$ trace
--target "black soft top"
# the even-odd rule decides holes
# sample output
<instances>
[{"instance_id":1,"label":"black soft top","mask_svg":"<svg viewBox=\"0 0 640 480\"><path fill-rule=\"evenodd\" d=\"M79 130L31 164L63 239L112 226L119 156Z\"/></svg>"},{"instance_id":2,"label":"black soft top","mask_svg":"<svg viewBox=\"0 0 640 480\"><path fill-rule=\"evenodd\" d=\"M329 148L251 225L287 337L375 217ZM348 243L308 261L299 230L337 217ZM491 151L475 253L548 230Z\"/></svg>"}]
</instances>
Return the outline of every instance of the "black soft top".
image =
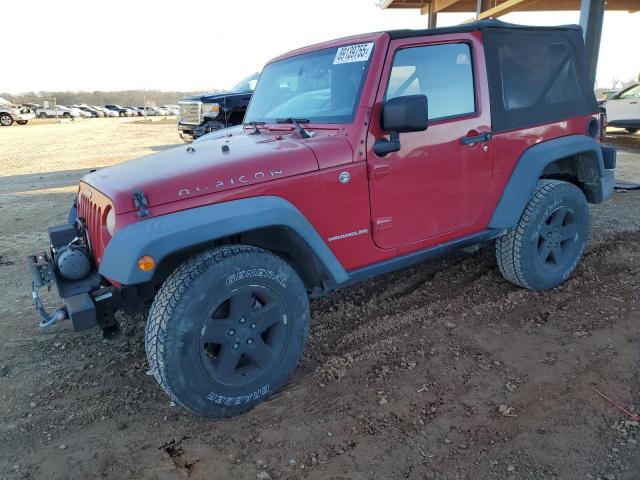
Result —
<instances>
[{"instance_id":1,"label":"black soft top","mask_svg":"<svg viewBox=\"0 0 640 480\"><path fill-rule=\"evenodd\" d=\"M586 56L581 28L576 25L554 26L522 26L494 20L483 20L476 22L449 27L421 30L397 30L386 32L394 39L478 31L482 33L491 105L492 131L497 132L520 129L547 123L552 123L579 116L589 115L599 111L586 63Z\"/></svg>"},{"instance_id":2,"label":"black soft top","mask_svg":"<svg viewBox=\"0 0 640 480\"><path fill-rule=\"evenodd\" d=\"M488 28L497 28L510 30L527 31L547 31L551 30L556 31L577 30L581 32L581 27L577 25L547 26L531 26L514 24L493 19L486 19L478 21L446 27L433 28L429 29L406 29L392 30L386 31L392 39L397 39L453 33L461 33L484 30Z\"/></svg>"}]
</instances>

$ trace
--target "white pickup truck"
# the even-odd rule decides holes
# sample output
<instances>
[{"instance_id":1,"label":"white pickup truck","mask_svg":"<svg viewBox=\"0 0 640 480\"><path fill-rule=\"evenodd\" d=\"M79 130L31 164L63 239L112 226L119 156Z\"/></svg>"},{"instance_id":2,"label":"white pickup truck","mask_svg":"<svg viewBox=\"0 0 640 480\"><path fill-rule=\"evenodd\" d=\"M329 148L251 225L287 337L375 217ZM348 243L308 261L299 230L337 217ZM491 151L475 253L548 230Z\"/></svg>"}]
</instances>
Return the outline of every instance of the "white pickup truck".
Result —
<instances>
[{"instance_id":1,"label":"white pickup truck","mask_svg":"<svg viewBox=\"0 0 640 480\"><path fill-rule=\"evenodd\" d=\"M614 127L625 128L628 133L636 133L640 128L640 83L628 87L614 95L606 101L605 105L607 116L607 125Z\"/></svg>"},{"instance_id":2,"label":"white pickup truck","mask_svg":"<svg viewBox=\"0 0 640 480\"><path fill-rule=\"evenodd\" d=\"M82 115L75 109L70 109L64 106L59 105L56 107L40 107L36 109L36 115L40 118L56 118L56 116L62 118L69 118L73 117L76 118Z\"/></svg>"},{"instance_id":3,"label":"white pickup truck","mask_svg":"<svg viewBox=\"0 0 640 480\"><path fill-rule=\"evenodd\" d=\"M20 125L24 125L28 123L28 121L34 118L35 116L29 108L25 107L19 107L0 97L0 126L10 126L15 122Z\"/></svg>"}]
</instances>

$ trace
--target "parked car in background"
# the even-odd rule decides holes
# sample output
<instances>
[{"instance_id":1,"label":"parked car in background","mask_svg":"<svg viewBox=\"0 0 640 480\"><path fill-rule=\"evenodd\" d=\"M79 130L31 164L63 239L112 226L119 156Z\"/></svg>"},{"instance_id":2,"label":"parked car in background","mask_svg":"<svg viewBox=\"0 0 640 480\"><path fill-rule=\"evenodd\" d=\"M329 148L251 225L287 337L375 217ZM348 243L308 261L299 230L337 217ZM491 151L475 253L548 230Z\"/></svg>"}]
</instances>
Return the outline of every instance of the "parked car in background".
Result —
<instances>
[{"instance_id":1,"label":"parked car in background","mask_svg":"<svg viewBox=\"0 0 640 480\"><path fill-rule=\"evenodd\" d=\"M39 118L56 118L56 116L60 118L77 118L81 116L76 109L72 110L62 105L59 105L55 107L45 107L43 106L35 110L35 115Z\"/></svg>"},{"instance_id":2,"label":"parked car in background","mask_svg":"<svg viewBox=\"0 0 640 480\"><path fill-rule=\"evenodd\" d=\"M600 92L598 100L598 104L603 107L605 103L616 94L621 90L615 89L611 90L604 90Z\"/></svg>"},{"instance_id":3,"label":"parked car in background","mask_svg":"<svg viewBox=\"0 0 640 480\"><path fill-rule=\"evenodd\" d=\"M136 107L143 112L143 116L146 113L147 116L157 116L157 112L151 110L147 107L141 106Z\"/></svg>"},{"instance_id":4,"label":"parked car in background","mask_svg":"<svg viewBox=\"0 0 640 480\"><path fill-rule=\"evenodd\" d=\"M130 110L124 107L118 106L120 105L111 104L109 105L105 105L105 109L106 108L110 110L118 112L118 113L120 117L124 117L128 116L129 117L133 116L133 112Z\"/></svg>"},{"instance_id":5,"label":"parked car in background","mask_svg":"<svg viewBox=\"0 0 640 480\"><path fill-rule=\"evenodd\" d=\"M24 125L28 123L29 120L33 119L35 115L32 110L25 106L20 107L0 97L0 126L10 126L15 122L20 125Z\"/></svg>"},{"instance_id":6,"label":"parked car in background","mask_svg":"<svg viewBox=\"0 0 640 480\"><path fill-rule=\"evenodd\" d=\"M157 107L152 106L148 106L146 107L142 106L138 108L144 111L146 108L147 116L161 116L163 115L162 110Z\"/></svg>"},{"instance_id":7,"label":"parked car in background","mask_svg":"<svg viewBox=\"0 0 640 480\"><path fill-rule=\"evenodd\" d=\"M40 104L28 103L23 103L22 106L28 108L34 112L35 112L36 109L41 107L41 105Z\"/></svg>"},{"instance_id":8,"label":"parked car in background","mask_svg":"<svg viewBox=\"0 0 640 480\"><path fill-rule=\"evenodd\" d=\"M72 107L67 107L69 110L76 114L77 117L86 118L91 118L93 115L91 113L74 106L70 106Z\"/></svg>"},{"instance_id":9,"label":"parked car in background","mask_svg":"<svg viewBox=\"0 0 640 480\"><path fill-rule=\"evenodd\" d=\"M89 108L91 107L87 107L80 105L73 105L72 107L80 110L86 114L87 114L88 118L96 118L100 116L98 112L96 110Z\"/></svg>"},{"instance_id":10,"label":"parked car in background","mask_svg":"<svg viewBox=\"0 0 640 480\"><path fill-rule=\"evenodd\" d=\"M142 116L144 115L144 111L141 109L137 107L126 107L134 113L134 116Z\"/></svg>"},{"instance_id":11,"label":"parked car in background","mask_svg":"<svg viewBox=\"0 0 640 480\"><path fill-rule=\"evenodd\" d=\"M119 116L119 112L112 110L106 108L101 106L92 106L92 108L101 111L105 114L106 117L117 117Z\"/></svg>"},{"instance_id":12,"label":"parked car in background","mask_svg":"<svg viewBox=\"0 0 640 480\"><path fill-rule=\"evenodd\" d=\"M607 126L623 128L630 133L636 133L640 128L640 83L637 83L619 92L606 101L605 106L607 117Z\"/></svg>"},{"instance_id":13,"label":"parked car in background","mask_svg":"<svg viewBox=\"0 0 640 480\"><path fill-rule=\"evenodd\" d=\"M175 116L179 115L179 109L177 105L164 105L163 108L168 111L170 112L170 114Z\"/></svg>"},{"instance_id":14,"label":"parked car in background","mask_svg":"<svg viewBox=\"0 0 640 480\"><path fill-rule=\"evenodd\" d=\"M245 78L228 92L202 94L180 98L179 109L178 132L180 136L184 141L188 142L210 132L242 123L248 105L258 80L259 72Z\"/></svg>"},{"instance_id":15,"label":"parked car in background","mask_svg":"<svg viewBox=\"0 0 640 480\"><path fill-rule=\"evenodd\" d=\"M85 110L90 112L95 113L96 117L105 117L106 114L103 112L99 110L85 104L83 104L79 107Z\"/></svg>"}]
</instances>

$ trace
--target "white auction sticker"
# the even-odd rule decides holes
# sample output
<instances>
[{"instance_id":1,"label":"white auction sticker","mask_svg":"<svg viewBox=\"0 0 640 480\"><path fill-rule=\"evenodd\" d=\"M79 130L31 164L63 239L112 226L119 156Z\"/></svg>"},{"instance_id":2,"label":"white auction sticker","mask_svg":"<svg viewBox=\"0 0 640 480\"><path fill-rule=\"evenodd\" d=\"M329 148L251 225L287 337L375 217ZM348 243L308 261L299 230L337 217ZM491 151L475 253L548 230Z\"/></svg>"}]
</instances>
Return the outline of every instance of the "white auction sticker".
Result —
<instances>
[{"instance_id":1,"label":"white auction sticker","mask_svg":"<svg viewBox=\"0 0 640 480\"><path fill-rule=\"evenodd\" d=\"M338 48L334 59L333 64L339 64L360 62L367 61L373 48L373 42L367 43L346 46Z\"/></svg>"}]
</instances>

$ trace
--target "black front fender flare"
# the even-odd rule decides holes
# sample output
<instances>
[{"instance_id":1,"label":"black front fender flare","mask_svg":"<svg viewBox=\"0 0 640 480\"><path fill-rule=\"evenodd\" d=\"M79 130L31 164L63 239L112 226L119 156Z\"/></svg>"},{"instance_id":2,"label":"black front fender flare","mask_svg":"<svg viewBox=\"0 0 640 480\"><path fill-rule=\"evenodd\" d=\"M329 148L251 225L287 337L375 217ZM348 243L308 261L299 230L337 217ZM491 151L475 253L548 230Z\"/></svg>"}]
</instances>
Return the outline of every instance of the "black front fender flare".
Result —
<instances>
[{"instance_id":1,"label":"black front fender flare","mask_svg":"<svg viewBox=\"0 0 640 480\"><path fill-rule=\"evenodd\" d=\"M302 239L316 256L331 281L336 284L344 283L348 277L347 273L317 232L296 207L283 198L272 196L262 196L205 206L142 220L136 223L128 225L116 232L106 248L98 272L108 279L124 285L131 285L149 282L153 278L154 270L144 272L138 268L137 263L140 256L149 255L154 259L157 266L168 256L175 252L199 245L211 244L218 239L266 227L282 227L290 229Z\"/></svg>"}]
</instances>

